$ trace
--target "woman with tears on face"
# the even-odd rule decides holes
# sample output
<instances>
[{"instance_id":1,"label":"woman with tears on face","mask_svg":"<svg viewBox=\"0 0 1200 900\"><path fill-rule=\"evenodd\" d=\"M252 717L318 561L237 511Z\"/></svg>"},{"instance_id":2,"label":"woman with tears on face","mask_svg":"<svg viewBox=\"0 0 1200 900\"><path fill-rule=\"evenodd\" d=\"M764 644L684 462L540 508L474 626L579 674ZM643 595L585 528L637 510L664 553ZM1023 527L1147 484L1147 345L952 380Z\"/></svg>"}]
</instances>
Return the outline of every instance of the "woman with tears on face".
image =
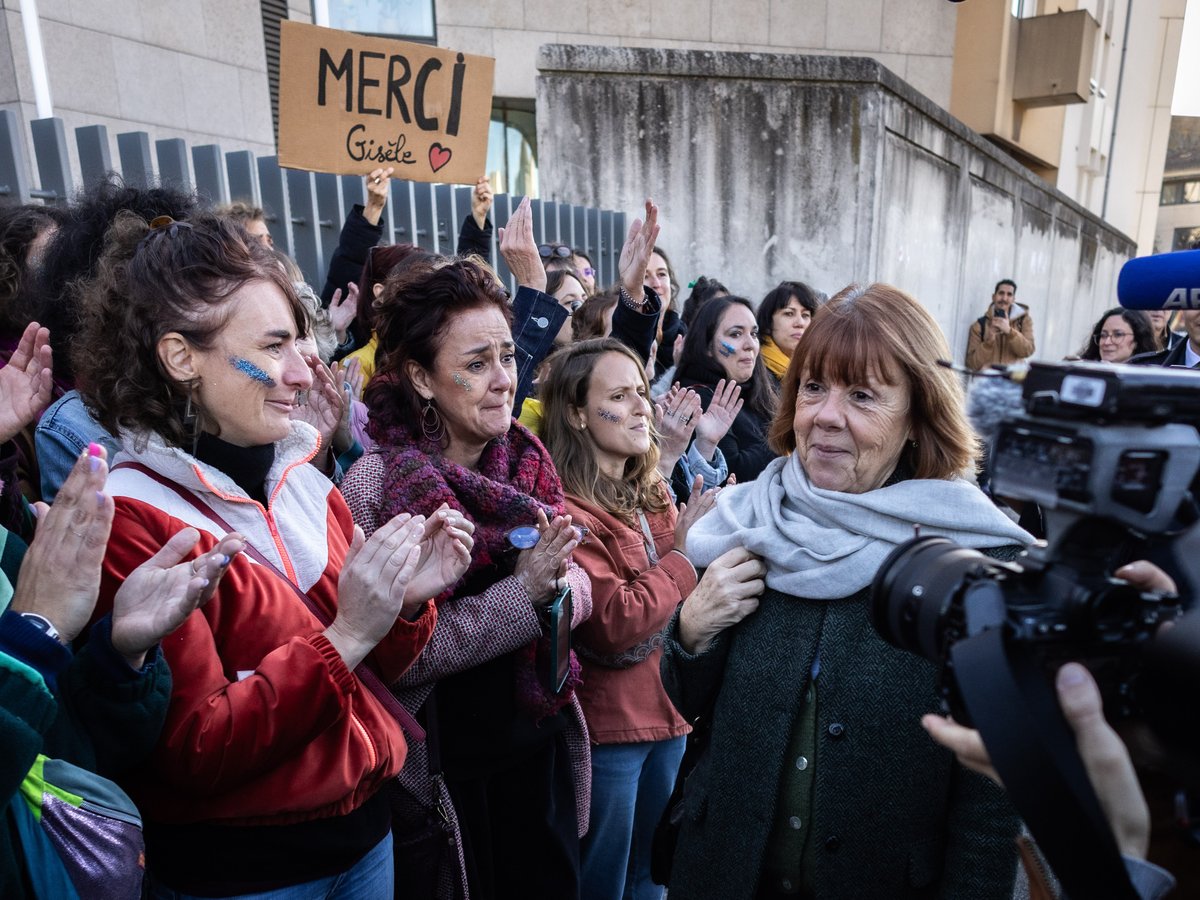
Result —
<instances>
[{"instance_id":1,"label":"woman with tears on face","mask_svg":"<svg viewBox=\"0 0 1200 900\"><path fill-rule=\"evenodd\" d=\"M409 748L385 687L410 666L433 632L437 609L427 603L465 570L472 544L469 524L450 509L394 516L367 540L329 480L307 463L320 449L316 429L291 417L300 392L338 393L327 377L314 384L313 363L296 349L306 329L305 310L269 250L228 221L202 215L184 224L162 216L150 223L129 214L112 225L96 279L87 289L75 362L84 403L123 444L108 483L117 508L106 555L98 614L106 613L122 580L180 531L190 526L200 532L200 556L236 538L244 553L226 553L225 571L211 601L184 621L162 649L175 677L166 722L149 764L124 782L143 813L151 897L236 896L270 891L331 897L391 897L393 873L389 807L381 788L401 769Z\"/></svg>"},{"instance_id":2,"label":"woman with tears on face","mask_svg":"<svg viewBox=\"0 0 1200 900\"><path fill-rule=\"evenodd\" d=\"M438 599L438 626L414 667L393 685L398 697L414 714L420 712L433 739L416 749L391 791L397 851L407 854L433 816L445 815L449 834L431 860L405 869L398 855L397 874L412 897L577 897L579 892L579 839L587 827L590 775L587 732L574 690L579 683L577 662L561 690L551 690L543 677L550 654L549 608L564 587L572 589L574 625L584 620L591 611L590 585L584 571L567 560L580 539L564 506L561 481L544 446L511 416L518 385L516 349L507 297L494 271L476 258L417 261L388 280L374 312L381 363L364 396L371 413L370 432L378 447L355 463L342 486L356 520L368 532L400 511L429 514L445 504L475 526L470 566Z\"/></svg>"}]
</instances>

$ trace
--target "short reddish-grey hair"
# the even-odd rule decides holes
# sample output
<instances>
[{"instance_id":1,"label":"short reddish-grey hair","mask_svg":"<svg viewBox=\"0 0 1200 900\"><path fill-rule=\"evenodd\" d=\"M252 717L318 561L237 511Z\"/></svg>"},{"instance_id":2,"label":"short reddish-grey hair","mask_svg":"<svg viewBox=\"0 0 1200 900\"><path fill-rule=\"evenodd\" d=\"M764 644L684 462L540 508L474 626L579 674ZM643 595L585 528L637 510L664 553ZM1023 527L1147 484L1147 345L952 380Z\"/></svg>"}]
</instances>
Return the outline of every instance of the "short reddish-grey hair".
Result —
<instances>
[{"instance_id":1,"label":"short reddish-grey hair","mask_svg":"<svg viewBox=\"0 0 1200 900\"><path fill-rule=\"evenodd\" d=\"M864 383L870 375L892 385L907 383L910 388L910 415L913 443L906 445L901 457L911 468L916 478L950 479L973 471L980 446L966 417L963 387L953 372L936 364L939 359L950 359L950 350L937 322L914 298L893 286L877 283L864 288L856 283L844 289L818 311L795 352L782 384L779 408L769 431L770 446L779 454L789 454L796 448L794 421L799 385L808 379L846 385Z\"/></svg>"}]
</instances>

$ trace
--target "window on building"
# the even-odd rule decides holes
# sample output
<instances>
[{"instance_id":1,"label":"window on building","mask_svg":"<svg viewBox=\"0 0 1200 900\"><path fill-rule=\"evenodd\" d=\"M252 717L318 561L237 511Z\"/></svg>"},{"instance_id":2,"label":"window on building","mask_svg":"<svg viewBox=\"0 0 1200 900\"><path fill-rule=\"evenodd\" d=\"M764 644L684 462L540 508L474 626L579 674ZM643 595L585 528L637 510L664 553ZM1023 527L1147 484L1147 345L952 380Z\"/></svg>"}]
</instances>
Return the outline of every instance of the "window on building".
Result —
<instances>
[{"instance_id":1,"label":"window on building","mask_svg":"<svg viewBox=\"0 0 1200 900\"><path fill-rule=\"evenodd\" d=\"M1172 251L1185 250L1190 249L1200 241L1200 227L1186 227L1174 229L1172 244Z\"/></svg>"},{"instance_id":2,"label":"window on building","mask_svg":"<svg viewBox=\"0 0 1200 900\"><path fill-rule=\"evenodd\" d=\"M521 196L538 197L538 187L536 121L533 101L496 99L493 104L488 143L487 171L495 192Z\"/></svg>"},{"instance_id":3,"label":"window on building","mask_svg":"<svg viewBox=\"0 0 1200 900\"><path fill-rule=\"evenodd\" d=\"M1200 203L1200 180L1164 182L1160 199L1160 205L1170 205L1196 203Z\"/></svg>"},{"instance_id":4,"label":"window on building","mask_svg":"<svg viewBox=\"0 0 1200 900\"><path fill-rule=\"evenodd\" d=\"M435 0L313 0L315 22L327 22L329 27L365 34L377 35L424 42L436 42Z\"/></svg>"}]
</instances>

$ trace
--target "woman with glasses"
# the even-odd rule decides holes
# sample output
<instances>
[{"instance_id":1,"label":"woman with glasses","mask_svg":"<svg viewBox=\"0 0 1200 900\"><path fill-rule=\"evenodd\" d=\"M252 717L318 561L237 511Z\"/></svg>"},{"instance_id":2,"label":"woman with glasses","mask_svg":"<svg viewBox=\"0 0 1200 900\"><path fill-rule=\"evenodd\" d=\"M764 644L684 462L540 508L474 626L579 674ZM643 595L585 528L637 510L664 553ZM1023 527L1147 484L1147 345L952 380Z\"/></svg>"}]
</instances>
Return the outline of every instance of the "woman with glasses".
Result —
<instances>
[{"instance_id":1,"label":"woman with glasses","mask_svg":"<svg viewBox=\"0 0 1200 900\"><path fill-rule=\"evenodd\" d=\"M1124 363L1137 354L1156 351L1157 347L1150 323L1143 312L1114 307L1106 311L1095 324L1088 342L1079 355L1079 359L1116 363Z\"/></svg>"}]
</instances>

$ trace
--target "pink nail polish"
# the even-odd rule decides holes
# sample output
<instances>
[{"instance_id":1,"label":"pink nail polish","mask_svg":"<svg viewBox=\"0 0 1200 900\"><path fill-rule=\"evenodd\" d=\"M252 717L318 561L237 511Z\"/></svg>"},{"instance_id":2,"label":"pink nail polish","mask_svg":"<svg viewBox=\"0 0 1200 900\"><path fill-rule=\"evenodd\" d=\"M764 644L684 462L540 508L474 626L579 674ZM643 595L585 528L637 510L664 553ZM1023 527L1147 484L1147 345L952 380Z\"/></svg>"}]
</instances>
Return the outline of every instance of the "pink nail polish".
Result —
<instances>
[{"instance_id":1,"label":"pink nail polish","mask_svg":"<svg viewBox=\"0 0 1200 900\"><path fill-rule=\"evenodd\" d=\"M93 442L88 445L88 455L92 457L99 457L103 455L103 448L97 443Z\"/></svg>"}]
</instances>

